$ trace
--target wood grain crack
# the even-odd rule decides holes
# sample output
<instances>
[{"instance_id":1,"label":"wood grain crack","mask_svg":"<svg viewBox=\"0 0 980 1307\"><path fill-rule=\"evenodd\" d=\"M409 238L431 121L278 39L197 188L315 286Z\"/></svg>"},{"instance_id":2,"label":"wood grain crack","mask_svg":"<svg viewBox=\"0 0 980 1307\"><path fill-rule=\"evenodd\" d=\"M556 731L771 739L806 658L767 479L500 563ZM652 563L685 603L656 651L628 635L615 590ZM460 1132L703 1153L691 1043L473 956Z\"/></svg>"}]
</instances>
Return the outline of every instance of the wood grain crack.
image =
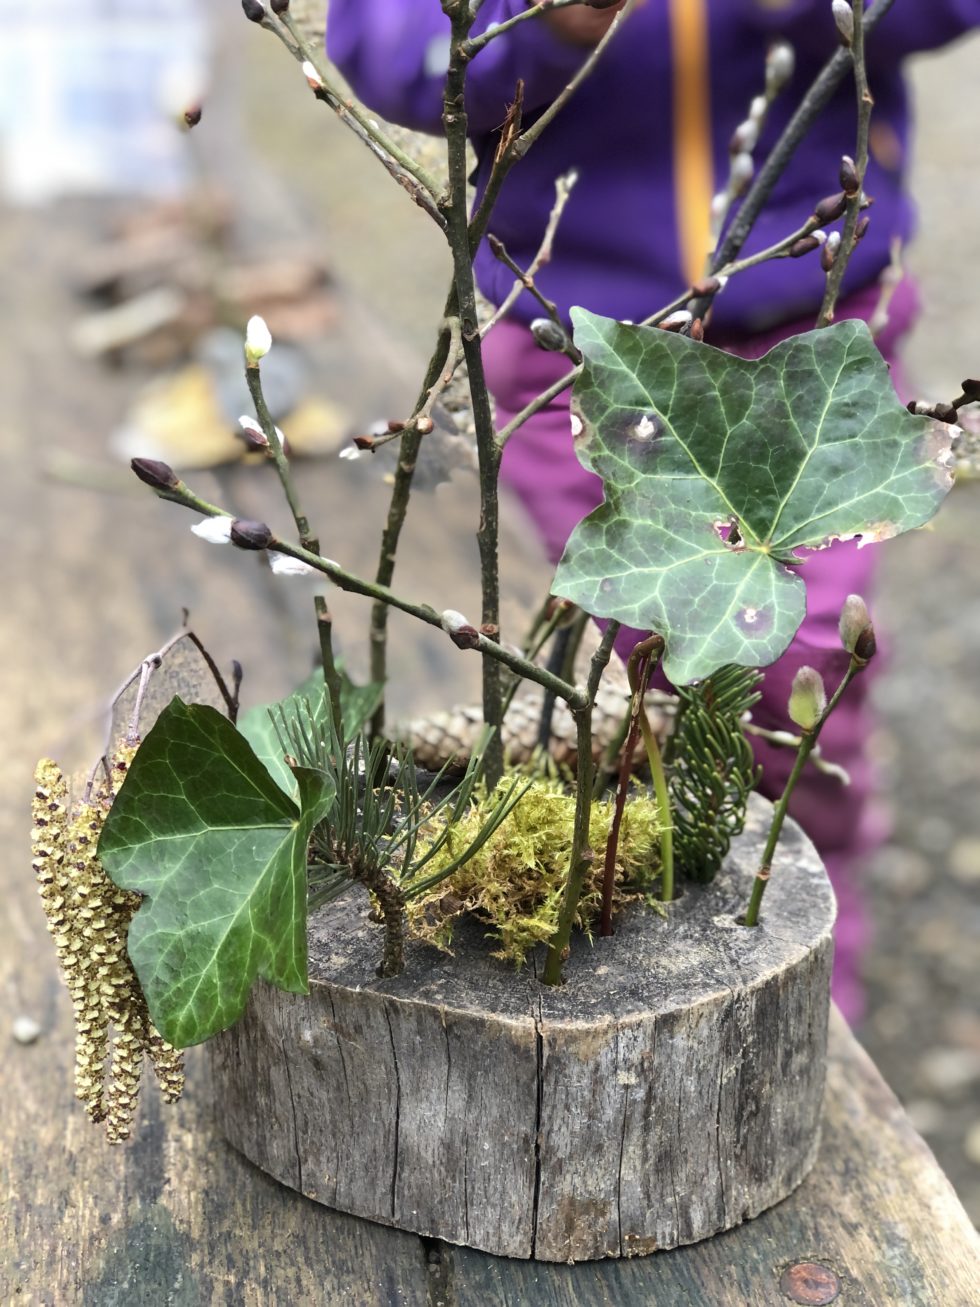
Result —
<instances>
[{"instance_id":1,"label":"wood grain crack","mask_svg":"<svg viewBox=\"0 0 980 1307\"><path fill-rule=\"evenodd\" d=\"M397 1054L392 1030L390 1013L388 1005L384 1004L383 1009L388 1029L392 1055L392 1064L395 1081L395 1103L394 1126L393 1159L390 1199L391 1216L394 1221L395 1214L396 1191L399 1161L399 1141L401 1098L401 1090Z\"/></svg>"}]
</instances>

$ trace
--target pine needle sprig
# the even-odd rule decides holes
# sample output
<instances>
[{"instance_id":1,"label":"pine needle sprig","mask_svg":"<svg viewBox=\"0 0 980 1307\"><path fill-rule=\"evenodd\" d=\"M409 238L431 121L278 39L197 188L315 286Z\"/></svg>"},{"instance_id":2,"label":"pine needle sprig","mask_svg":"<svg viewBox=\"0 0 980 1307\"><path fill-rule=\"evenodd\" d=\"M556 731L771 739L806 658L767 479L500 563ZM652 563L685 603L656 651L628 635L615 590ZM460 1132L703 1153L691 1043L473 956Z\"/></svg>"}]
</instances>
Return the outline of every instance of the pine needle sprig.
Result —
<instances>
[{"instance_id":1,"label":"pine needle sprig","mask_svg":"<svg viewBox=\"0 0 980 1307\"><path fill-rule=\"evenodd\" d=\"M716 876L733 838L743 830L748 794L757 786L761 774L742 726L746 715L759 698L761 676L758 670L729 665L697 684L679 688L680 706L671 751L670 793L674 814L674 845L678 868L685 877L706 884Z\"/></svg>"}]
</instances>

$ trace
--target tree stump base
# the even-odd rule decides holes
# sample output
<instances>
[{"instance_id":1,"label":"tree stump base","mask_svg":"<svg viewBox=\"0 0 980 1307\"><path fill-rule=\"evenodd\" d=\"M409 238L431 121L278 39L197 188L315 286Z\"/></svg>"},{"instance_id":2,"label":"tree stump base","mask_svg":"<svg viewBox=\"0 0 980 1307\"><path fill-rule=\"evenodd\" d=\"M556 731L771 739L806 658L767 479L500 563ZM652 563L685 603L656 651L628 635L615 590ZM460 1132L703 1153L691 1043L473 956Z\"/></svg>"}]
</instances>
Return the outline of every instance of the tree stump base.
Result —
<instances>
[{"instance_id":1,"label":"tree stump base","mask_svg":"<svg viewBox=\"0 0 980 1307\"><path fill-rule=\"evenodd\" d=\"M746 830L712 886L687 885L665 917L640 906L626 914L612 939L576 939L560 990L489 956L492 946L472 924L457 935L453 957L410 944L404 974L382 982L376 975L382 941L363 895L354 891L310 919L310 996L297 997L257 984L242 1022L213 1042L213 1069L221 1126L230 1143L277 1180L334 1209L494 1254L561 1262L639 1255L700 1240L756 1215L787 1196L806 1177L817 1151L824 1079L834 897L818 856L797 827L787 823L758 928L739 926L772 810L753 798Z\"/></svg>"}]
</instances>

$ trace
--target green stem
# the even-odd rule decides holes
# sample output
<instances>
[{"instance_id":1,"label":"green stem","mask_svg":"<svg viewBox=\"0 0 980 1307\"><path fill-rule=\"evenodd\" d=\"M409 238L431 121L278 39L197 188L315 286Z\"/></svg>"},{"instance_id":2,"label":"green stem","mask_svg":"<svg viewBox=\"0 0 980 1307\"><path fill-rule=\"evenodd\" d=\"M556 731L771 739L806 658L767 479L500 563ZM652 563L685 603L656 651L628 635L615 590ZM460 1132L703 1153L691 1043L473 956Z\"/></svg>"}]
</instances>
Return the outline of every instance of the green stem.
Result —
<instances>
[{"instance_id":1,"label":"green stem","mask_svg":"<svg viewBox=\"0 0 980 1307\"><path fill-rule=\"evenodd\" d=\"M416 425L410 423L401 442L385 526L383 530L375 579L378 586L389 588L394 576L398 544L407 513L417 460L423 436ZM371 680L384 687L387 680L387 638L389 603L380 599L372 607L370 622L370 650L369 655ZM455 291L451 290L447 298L446 311L416 404L416 414L424 408L430 391L435 387L448 359L452 333L447 323L455 308ZM376 738L383 734L385 723L385 699L383 694L371 720L371 737Z\"/></svg>"},{"instance_id":2,"label":"green stem","mask_svg":"<svg viewBox=\"0 0 980 1307\"><path fill-rule=\"evenodd\" d=\"M587 874L596 857L589 844L589 836L594 778L594 764L592 754L592 714L600 680L609 660L620 625L614 621L609 623L600 644L591 661L585 703L572 707L577 729L576 806L568 875L555 933L550 942L542 979L545 984L556 985L561 982L562 964L567 953L571 931L578 909Z\"/></svg>"},{"instance_id":3,"label":"green stem","mask_svg":"<svg viewBox=\"0 0 980 1307\"><path fill-rule=\"evenodd\" d=\"M314 553L319 553L319 544L312 532L307 518L301 507L280 437L264 398L259 367L257 363L245 367L246 378L258 421L273 457L281 484L297 528L301 545Z\"/></svg>"},{"instance_id":4,"label":"green stem","mask_svg":"<svg viewBox=\"0 0 980 1307\"><path fill-rule=\"evenodd\" d=\"M315 606L325 688L330 706L338 747L344 750L347 742L344 736L342 713L342 684L334 656L332 637L332 617L323 596L316 596Z\"/></svg>"},{"instance_id":5,"label":"green stem","mask_svg":"<svg viewBox=\"0 0 980 1307\"><path fill-rule=\"evenodd\" d=\"M673 843L673 823L670 797L659 743L652 729L645 708L641 700L639 712L639 722L648 758L660 819L661 875L661 902L673 901L675 890Z\"/></svg>"},{"instance_id":6,"label":"green stem","mask_svg":"<svg viewBox=\"0 0 980 1307\"><path fill-rule=\"evenodd\" d=\"M775 806L767 840L743 922L745 926L754 927L758 924L761 905L771 874L772 863L788 810L793 791L817 742L821 730L850 683L866 664L852 657L847 672L812 730L802 732L796 758L780 799Z\"/></svg>"}]
</instances>

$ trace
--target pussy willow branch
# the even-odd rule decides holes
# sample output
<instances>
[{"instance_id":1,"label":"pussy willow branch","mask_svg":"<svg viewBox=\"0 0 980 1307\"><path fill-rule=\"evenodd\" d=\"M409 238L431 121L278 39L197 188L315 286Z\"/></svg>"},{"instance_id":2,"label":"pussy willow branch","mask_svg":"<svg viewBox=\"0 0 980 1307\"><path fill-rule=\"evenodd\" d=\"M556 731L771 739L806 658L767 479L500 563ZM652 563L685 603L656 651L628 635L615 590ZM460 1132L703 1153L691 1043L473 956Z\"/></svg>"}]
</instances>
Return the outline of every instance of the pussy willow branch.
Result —
<instances>
[{"instance_id":1,"label":"pussy willow branch","mask_svg":"<svg viewBox=\"0 0 980 1307\"><path fill-rule=\"evenodd\" d=\"M601 39L591 51L578 70L552 103L531 126L519 133L498 153L483 195L470 224L471 253L474 253L487 231L490 217L504 181L514 165L522 159L591 73L607 47L634 8L635 0L629 0L628 4L618 13ZM539 12L539 7L527 11L527 17Z\"/></svg>"},{"instance_id":2,"label":"pussy willow branch","mask_svg":"<svg viewBox=\"0 0 980 1307\"><path fill-rule=\"evenodd\" d=\"M471 58L491 42L526 21L534 19L545 13L575 6L582 6L586 0L538 0L538 2L529 4L526 9L490 28L481 35L467 40L464 47L466 57ZM470 5L474 18L483 3Z\"/></svg>"},{"instance_id":3,"label":"pussy willow branch","mask_svg":"<svg viewBox=\"0 0 980 1307\"><path fill-rule=\"evenodd\" d=\"M511 290L482 329L484 338L500 320L505 317L525 289L532 293L552 320L561 325L556 306L542 295L534 284L534 276L551 260L555 235L567 204L578 178L577 173L571 170L558 178L555 183L555 198L539 248L527 269L523 270L511 259L502 242L496 241L492 246L494 254L515 274L516 280Z\"/></svg>"},{"instance_id":4,"label":"pussy willow branch","mask_svg":"<svg viewBox=\"0 0 980 1307\"><path fill-rule=\"evenodd\" d=\"M352 97L345 98L337 88L335 71L321 50L308 43L287 10L278 18L296 44L287 40L281 27L270 22L262 24L275 33L298 62L309 61L313 66L322 85L316 89L317 98L325 102L343 122L382 163L393 177L430 216L441 225L441 218L435 202L439 197L441 189L437 181L415 160L395 143L373 118L362 109Z\"/></svg>"},{"instance_id":5,"label":"pussy willow branch","mask_svg":"<svg viewBox=\"0 0 980 1307\"><path fill-rule=\"evenodd\" d=\"M501 449L519 428L571 385L582 372L582 365L576 365L535 398L497 433L497 442ZM766 261L788 256L790 248L802 237L814 231L819 224L812 216L800 227L778 242L766 249L741 259L736 259L713 275L730 277ZM697 294L696 288L690 285L684 292L641 322L642 326L656 326L674 312L688 304Z\"/></svg>"},{"instance_id":6,"label":"pussy willow branch","mask_svg":"<svg viewBox=\"0 0 980 1307\"><path fill-rule=\"evenodd\" d=\"M857 243L856 231L864 196L864 181L868 163L868 149L870 125L874 101L869 88L864 50L863 0L851 0L854 16L854 28L850 51L853 65L857 105L857 133L855 163L859 184L855 193L848 198L840 244L826 279L825 292L816 323L816 327L826 327L833 321L835 307L846 270Z\"/></svg>"},{"instance_id":7,"label":"pussy willow branch","mask_svg":"<svg viewBox=\"0 0 980 1307\"><path fill-rule=\"evenodd\" d=\"M423 435L416 422L409 424L402 438L385 525L383 529L375 579L377 586L388 589L394 577L399 540L406 519L412 484ZM445 314L416 404L416 413L420 412L447 365L453 334L449 321L459 321L455 316L456 293L452 289L447 298ZM370 650L369 655L371 679L383 687L387 679L387 638L389 606L380 596L372 606L370 624ZM385 722L385 700L383 691L371 721L371 735L377 736L383 733Z\"/></svg>"},{"instance_id":8,"label":"pussy willow branch","mask_svg":"<svg viewBox=\"0 0 980 1307\"><path fill-rule=\"evenodd\" d=\"M426 419L430 420L436 403L452 381L459 366L464 360L459 319L454 316L444 324L450 331L450 340L445 365L436 381L425 392L424 401L418 404L412 415L404 424L382 436L374 438L371 445L372 452L393 441L401 440L422 422L424 430L421 434L427 434Z\"/></svg>"},{"instance_id":9,"label":"pussy willow branch","mask_svg":"<svg viewBox=\"0 0 980 1307\"><path fill-rule=\"evenodd\" d=\"M452 257L462 347L466 363L476 437L480 493L480 519L477 532L481 577L481 625L491 638L499 633L500 614L498 481L500 454L495 441L494 417L484 374L467 202L468 157L468 124L465 105L466 80L469 61L462 48L475 19L468 6L455 0L443 0L443 8L451 22L450 55L443 104L443 124L447 142L449 182L449 195L441 206ZM487 750L485 767L488 787L492 789L503 775L503 693L499 663L484 659L482 681L484 722L496 730Z\"/></svg>"},{"instance_id":10,"label":"pussy willow branch","mask_svg":"<svg viewBox=\"0 0 980 1307\"><path fill-rule=\"evenodd\" d=\"M844 77L852 66L850 52L842 47L833 54L816 78L759 170L712 261L712 271L717 273L738 255L766 204L772 191L800 144L819 117ZM893 5L894 0L876 0L873 6L863 17L863 36L869 35ZM689 306L694 318L703 317L711 302L713 295L701 296Z\"/></svg>"},{"instance_id":11,"label":"pussy willow branch","mask_svg":"<svg viewBox=\"0 0 980 1307\"><path fill-rule=\"evenodd\" d=\"M385 586L364 579L346 570L333 560L325 558L301 546L271 535L266 548L271 552L283 554L302 562L324 575L341 589L382 603L418 619L431 626L443 629L440 613L431 605L419 604L403 599ZM574 710L585 703L585 696L581 689L549 673L517 652L480 633L472 648L516 672L519 676L552 690ZM181 480L175 487L154 491L158 496L209 517L231 517L221 508L196 494Z\"/></svg>"},{"instance_id":12,"label":"pussy willow branch","mask_svg":"<svg viewBox=\"0 0 980 1307\"><path fill-rule=\"evenodd\" d=\"M309 521L302 509L282 442L265 400L261 380L259 363L247 365L245 371L247 383L258 421L272 454L282 488L296 525L300 541L303 546L315 553L319 553L319 544L310 527Z\"/></svg>"},{"instance_id":13,"label":"pussy willow branch","mask_svg":"<svg viewBox=\"0 0 980 1307\"><path fill-rule=\"evenodd\" d=\"M613 645L620 628L618 622L613 621L608 624L598 648L592 658L583 702L572 707L577 729L576 805L570 863L555 934L550 941L542 981L555 986L561 982L562 966L587 875L596 855L589 845L589 834L594 778L594 763L592 755L592 714L601 677L609 661Z\"/></svg>"}]
</instances>

